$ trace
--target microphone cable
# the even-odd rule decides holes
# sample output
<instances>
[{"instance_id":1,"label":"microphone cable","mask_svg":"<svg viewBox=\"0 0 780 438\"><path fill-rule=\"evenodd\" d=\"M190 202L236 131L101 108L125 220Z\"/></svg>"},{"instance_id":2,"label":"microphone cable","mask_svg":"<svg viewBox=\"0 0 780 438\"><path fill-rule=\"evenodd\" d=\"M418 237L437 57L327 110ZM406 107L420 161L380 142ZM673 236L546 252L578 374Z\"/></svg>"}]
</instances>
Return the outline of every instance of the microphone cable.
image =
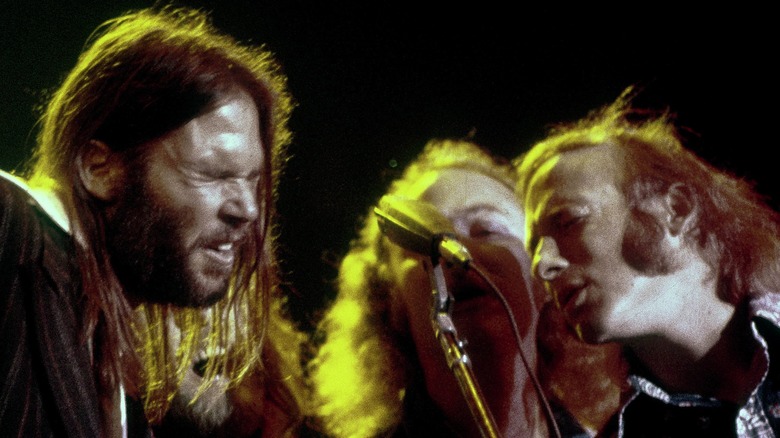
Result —
<instances>
[{"instance_id":1,"label":"microphone cable","mask_svg":"<svg viewBox=\"0 0 780 438\"><path fill-rule=\"evenodd\" d=\"M523 364L526 369L542 405L544 412L549 424L553 430L555 438L561 438L561 433L556 421L548 400L544 393L534 370L530 366L523 350L522 340L517 323L511 310L511 307L503 294L495 284L483 270L478 265L473 259L466 268L474 270L489 286L495 295L499 300L509 320L517 347ZM533 289L528 289L529 293L533 293ZM526 280L527 285L530 283Z\"/></svg>"}]
</instances>

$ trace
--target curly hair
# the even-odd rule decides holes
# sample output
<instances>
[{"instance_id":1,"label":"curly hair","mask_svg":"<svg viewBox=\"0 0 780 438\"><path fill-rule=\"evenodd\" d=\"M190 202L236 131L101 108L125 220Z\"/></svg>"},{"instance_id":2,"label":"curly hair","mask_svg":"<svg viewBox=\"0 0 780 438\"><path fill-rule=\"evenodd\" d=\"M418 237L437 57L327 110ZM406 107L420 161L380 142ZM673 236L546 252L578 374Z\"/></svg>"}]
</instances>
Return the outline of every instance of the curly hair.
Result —
<instances>
[{"instance_id":1,"label":"curly hair","mask_svg":"<svg viewBox=\"0 0 780 438\"><path fill-rule=\"evenodd\" d=\"M402 418L404 396L411 382L410 370L418 368L417 359L406 354L407 346L412 340L391 328L391 299L398 285L393 284L387 244L380 231L373 211L369 211L362 222L362 228L340 264L337 282L338 294L319 325L318 331L325 339L310 367L314 391L313 409L327 432L337 437L373 437L391 434ZM406 168L401 177L391 183L387 193L418 199L422 194L421 181L434 181L439 171L446 169L464 169L484 174L513 189L516 178L508 162L502 162L471 142L452 140L433 140L428 143L415 161Z\"/></svg>"},{"instance_id":2,"label":"curly hair","mask_svg":"<svg viewBox=\"0 0 780 438\"><path fill-rule=\"evenodd\" d=\"M190 365L199 346L198 333L209 324L208 342L213 348L231 343L232 355L211 362L206 371L206 385L217 372L227 373L233 382L262 365L261 353L268 323L270 292L277 282L273 227L276 184L290 137L287 124L293 104L286 90L286 80L271 53L261 47L243 45L216 30L205 13L196 10L162 7L130 12L102 24L91 37L77 63L51 97L41 118L41 128L28 175L31 185L55 191L64 202L78 242L76 255L82 276L86 305L83 331L85 339L94 340L95 372L101 393L108 393L120 385L143 398L147 417L153 424L162 417L185 370ZM128 302L109 262L101 204L91 197L78 176L78 158L90 141L99 140L113 150L131 157L141 153L144 145L207 112L235 86L249 93L259 109L261 143L266 161L258 188L258 200L263 212L252 230L253 237L238 256L227 295L211 309L216 318L204 318L200 310L146 303L135 309ZM174 353L167 343L166 320L172 316L186 335Z\"/></svg>"}]
</instances>

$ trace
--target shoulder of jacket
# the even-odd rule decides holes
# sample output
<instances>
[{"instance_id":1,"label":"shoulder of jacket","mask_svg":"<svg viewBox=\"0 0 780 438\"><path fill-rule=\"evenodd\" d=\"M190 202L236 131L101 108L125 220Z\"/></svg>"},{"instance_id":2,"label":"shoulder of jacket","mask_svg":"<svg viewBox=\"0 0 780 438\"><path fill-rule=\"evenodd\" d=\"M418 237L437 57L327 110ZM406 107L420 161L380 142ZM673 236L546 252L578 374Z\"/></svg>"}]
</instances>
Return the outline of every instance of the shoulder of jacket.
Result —
<instances>
[{"instance_id":1,"label":"shoulder of jacket","mask_svg":"<svg viewBox=\"0 0 780 438\"><path fill-rule=\"evenodd\" d=\"M70 222L65 211L64 205L57 195L53 191L42 188L31 187L25 180L17 176L0 169L0 180L6 180L29 195L34 206L35 205L66 233L71 234L71 229Z\"/></svg>"}]
</instances>

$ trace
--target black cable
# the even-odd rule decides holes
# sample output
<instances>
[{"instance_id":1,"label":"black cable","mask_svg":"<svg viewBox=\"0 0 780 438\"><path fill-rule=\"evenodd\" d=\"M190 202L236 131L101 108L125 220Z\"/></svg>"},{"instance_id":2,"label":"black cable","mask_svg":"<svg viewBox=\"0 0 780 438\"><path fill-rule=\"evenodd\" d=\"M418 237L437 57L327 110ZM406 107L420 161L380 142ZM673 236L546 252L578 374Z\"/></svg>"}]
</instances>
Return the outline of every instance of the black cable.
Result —
<instances>
[{"instance_id":1,"label":"black cable","mask_svg":"<svg viewBox=\"0 0 780 438\"><path fill-rule=\"evenodd\" d=\"M534 369L531 368L523 351L522 339L515 319L508 302L497 286L493 282L479 266L472 260L467 267L473 269L489 286L501 303L508 317L522 361L533 384L539 398L542 404L549 423L553 429L554 437L561 438L561 434L548 400L543 391ZM529 289L529 293L533 293L533 291Z\"/></svg>"}]
</instances>

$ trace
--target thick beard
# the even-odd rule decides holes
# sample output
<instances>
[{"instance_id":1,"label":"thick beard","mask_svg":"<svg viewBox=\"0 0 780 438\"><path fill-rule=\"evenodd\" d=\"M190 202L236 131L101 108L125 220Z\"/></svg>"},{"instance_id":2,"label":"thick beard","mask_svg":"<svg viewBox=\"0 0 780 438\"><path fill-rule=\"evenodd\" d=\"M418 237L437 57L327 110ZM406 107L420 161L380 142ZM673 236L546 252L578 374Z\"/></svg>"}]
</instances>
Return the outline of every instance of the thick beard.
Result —
<instances>
[{"instance_id":1,"label":"thick beard","mask_svg":"<svg viewBox=\"0 0 780 438\"><path fill-rule=\"evenodd\" d=\"M189 220L188 216L164 207L148 188L142 177L128 185L114 212L106 222L106 241L113 268L126 293L135 300L189 307L204 307L214 304L225 296L229 285L229 278L225 279L224 284L216 290L206 290L198 283L196 275L188 265L189 251L183 244L182 229Z\"/></svg>"}]
</instances>

